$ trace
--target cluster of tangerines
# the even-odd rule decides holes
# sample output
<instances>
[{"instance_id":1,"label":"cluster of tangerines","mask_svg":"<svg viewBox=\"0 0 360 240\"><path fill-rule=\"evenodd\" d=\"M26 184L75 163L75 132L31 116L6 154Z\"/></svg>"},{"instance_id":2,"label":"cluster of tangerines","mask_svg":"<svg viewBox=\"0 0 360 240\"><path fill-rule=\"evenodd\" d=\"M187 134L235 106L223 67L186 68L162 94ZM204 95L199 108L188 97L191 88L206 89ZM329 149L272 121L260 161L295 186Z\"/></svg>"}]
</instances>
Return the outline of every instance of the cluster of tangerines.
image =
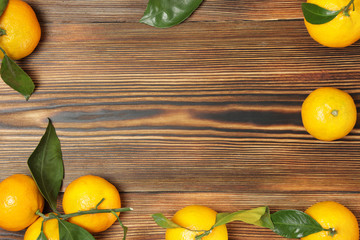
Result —
<instances>
[{"instance_id":1,"label":"cluster of tangerines","mask_svg":"<svg viewBox=\"0 0 360 240\"><path fill-rule=\"evenodd\" d=\"M7 178L0 183L0 227L9 231L19 231L27 228L24 238L26 240L37 240L42 230L48 240L59 240L59 223L57 217L58 213L49 213L45 215L42 213L45 201L33 178L23 174L15 174ZM118 218L110 212L106 213L85 214L67 218L67 215L92 210L111 209L115 210L121 208L121 202L119 193L115 186L103 178L91 175L85 175L71 182L66 189L62 201L63 209L66 215L60 215L61 219L65 219L85 229L91 233L96 233L104 231L110 227Z\"/></svg>"},{"instance_id":2,"label":"cluster of tangerines","mask_svg":"<svg viewBox=\"0 0 360 240\"><path fill-rule=\"evenodd\" d=\"M115 186L101 177L90 175L80 177L69 184L65 191L62 201L64 214L57 212L43 214L44 202L43 194L32 177L20 174L16 174L7 178L0 183L0 227L9 231L19 231L27 228L24 240L67 239L63 236L59 236L59 225L64 220L79 226L91 233L101 232L109 228L118 218L121 205L120 196ZM310 35L314 40L327 47L346 47L357 41L360 37L360 0L309 0L302 6L305 19L305 25ZM302 120L305 128L311 135L320 140L329 141L339 139L347 135L355 126L357 114L356 107L352 98L348 93L332 87L324 87L313 91L306 99L301 108ZM228 240L226 223L235 220L241 220L246 222L257 214L261 217L250 223L267 227L269 223L260 221L267 211L261 213L254 211L220 215L213 210L204 206L194 205L185 207L177 212L171 221L160 215L154 215L155 222L166 229L166 240L192 240L196 239L211 240ZM32 53L38 44L41 36L40 25L32 8L22 0L0 0L0 51L1 58L9 57L14 60L22 59ZM350 210L337 202L328 201L315 204L305 211L321 228L317 231L301 238L307 240L330 239L359 240L359 229L357 220ZM19 72L11 62L9 66ZM6 73L5 67L0 70ZM2 74L3 79L8 77Z\"/></svg>"},{"instance_id":3,"label":"cluster of tangerines","mask_svg":"<svg viewBox=\"0 0 360 240\"><path fill-rule=\"evenodd\" d=\"M27 228L23 240L57 240L62 239L85 240L95 240L90 233L98 233L106 230L118 219L121 202L119 193L115 186L101 177L90 175L83 176L70 183L66 189L62 200L65 214L55 213L42 214L45 202L42 194L33 178L22 174L16 174L7 178L0 183L0 228L10 231L19 231ZM158 225L167 229L165 237L166 240L228 240L228 232L225 224L234 221L241 221L263 227L271 228L275 233L288 238L300 238L304 240L324 240L328 239L359 240L359 228L357 220L353 213L347 208L339 203L333 201L317 202L307 209L304 213L296 210L285 210L285 215L280 211L270 215L268 208L262 207L246 211L240 211L233 213L218 213L209 207L198 205L187 206L176 212L170 221L161 214L154 214L153 218ZM66 226L65 221L75 224L87 231L84 235L79 234L80 228L74 230L75 234L69 233L65 234L58 230L63 225L68 228L72 226ZM127 235L124 231L124 240Z\"/></svg>"}]
</instances>

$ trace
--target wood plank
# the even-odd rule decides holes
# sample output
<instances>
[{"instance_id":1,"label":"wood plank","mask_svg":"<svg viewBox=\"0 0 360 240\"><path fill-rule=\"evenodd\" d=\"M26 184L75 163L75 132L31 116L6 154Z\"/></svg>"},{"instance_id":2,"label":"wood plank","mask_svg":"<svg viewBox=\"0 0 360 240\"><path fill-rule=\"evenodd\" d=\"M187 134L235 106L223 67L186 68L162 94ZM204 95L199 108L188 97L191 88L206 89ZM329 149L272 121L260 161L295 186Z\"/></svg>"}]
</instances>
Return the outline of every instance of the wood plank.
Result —
<instances>
[{"instance_id":1,"label":"wood plank","mask_svg":"<svg viewBox=\"0 0 360 240\"><path fill-rule=\"evenodd\" d=\"M279 210L290 209L295 209L303 211L308 207L319 201L330 200L340 202L350 209L355 215L359 216L360 212L360 205L357 200L359 194L347 194L345 200L342 193L329 193L326 195L315 193L300 193L262 194L260 193L252 194L238 192L234 193L153 193L149 194L143 193L122 193L122 202L124 207L133 207L135 211L123 213L120 216L122 221L125 226L129 227L128 240L138 240L143 239L147 240L160 239L164 239L165 234L165 230L157 226L152 219L151 215L159 212L163 213L166 217L171 218L176 211L186 206L194 204L205 205L219 212L231 212L250 209L262 206L269 206L271 213ZM265 239L284 239L271 231L271 230L254 226L240 222L234 222L227 225L229 235L229 239L246 239L255 240L260 238ZM117 222L113 226L104 232L94 235L96 239L122 239L122 230ZM4 231L0 229L0 239L9 240L17 240L22 239L24 231L17 232L13 233ZM59 197L59 204L61 200Z\"/></svg>"},{"instance_id":2,"label":"wood plank","mask_svg":"<svg viewBox=\"0 0 360 240\"><path fill-rule=\"evenodd\" d=\"M107 1L95 0L88 1L84 0L70 1L64 1L50 0L46 1L32 0L26 0L35 10L41 22L48 23L76 23L83 22L81 23L95 22L99 23L108 22L134 23L139 21L145 11L147 4L147 0L135 0L131 1L125 0L111 0ZM215 22L246 20L277 20L302 19L301 5L302 1L298 0L294 1L287 0L261 1L242 0L232 1L226 1L206 0L198 9L186 22Z\"/></svg>"},{"instance_id":3,"label":"wood plank","mask_svg":"<svg viewBox=\"0 0 360 240\"><path fill-rule=\"evenodd\" d=\"M29 173L26 162L45 130L48 116L52 119L61 141L66 171L62 192L73 179L85 174L99 175L114 183L121 193L124 206L132 206L136 211L122 215L122 220L130 229L128 239L164 239L164 230L156 226L149 215L161 211L170 218L178 209L191 204L203 204L222 212L246 209L267 205L274 211L289 208L304 210L315 202L329 200L341 202L352 210L356 216L360 216L359 193L359 122L348 137L334 142L323 142L313 139L302 126L300 112L302 102L311 91L322 86L338 87L351 93L358 107L360 99L360 65L359 43L343 49L331 49L320 46L310 38L303 23L299 0L252 1L248 0L228 1L206 0L196 12L185 23L170 29L157 29L138 23L145 9L147 0L128 1L122 0L104 2L99 0L58 1L28 0L39 15L43 31L42 41L34 53L18 63L34 78L37 89L28 102L0 81L0 156L1 180L14 173ZM228 224L230 239L283 239L269 230L238 223ZM109 231L96 235L96 239L122 239L122 231L119 225L114 225ZM0 240L22 239L24 232L9 233L0 229Z\"/></svg>"},{"instance_id":4,"label":"wood plank","mask_svg":"<svg viewBox=\"0 0 360 240\"><path fill-rule=\"evenodd\" d=\"M117 183L125 179L124 191L148 192L165 191L246 191L272 192L277 191L338 191L338 183L343 184L342 192L358 191L358 154L359 130L355 129L352 133L341 141L326 143L315 140L302 128L300 113L301 104L309 92L318 87L332 85L349 91L358 102L360 95L356 84L359 77L359 60L358 44L348 48L332 50L319 46L308 37L300 22L281 22L251 22L222 24L218 23L192 23L191 32L188 26L180 26L176 30L156 30L149 36L149 26L135 27L136 24L123 24L118 32L119 24L47 24L47 40L42 43L35 54L21 63L36 78L37 90L29 102L24 102L23 98L2 83L0 100L1 128L0 138L3 143L0 147L2 169L10 169L8 173L26 172L26 160L36 146L46 126L48 116L53 120L61 139L67 171L65 185L81 174L100 173ZM67 37L61 34L66 28L78 29ZM189 36L184 42L182 36Z\"/></svg>"}]
</instances>

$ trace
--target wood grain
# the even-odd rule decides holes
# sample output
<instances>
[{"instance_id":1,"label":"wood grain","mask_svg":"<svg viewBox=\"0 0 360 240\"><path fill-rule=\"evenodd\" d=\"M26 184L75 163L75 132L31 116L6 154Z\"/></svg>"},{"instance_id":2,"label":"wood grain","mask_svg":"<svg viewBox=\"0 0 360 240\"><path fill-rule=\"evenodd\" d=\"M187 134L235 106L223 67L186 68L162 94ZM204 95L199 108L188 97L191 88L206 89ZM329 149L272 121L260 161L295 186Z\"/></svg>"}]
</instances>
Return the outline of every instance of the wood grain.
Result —
<instances>
[{"instance_id":1,"label":"wood grain","mask_svg":"<svg viewBox=\"0 0 360 240\"><path fill-rule=\"evenodd\" d=\"M68 1L49 0L49 1L28 0L27 2L31 4L39 16L40 21L44 22L61 23L77 22L86 23L100 23L109 22L130 23L139 22L146 8L147 0L139 0L127 1L123 0L117 1L113 0L109 0L105 2L100 0L92 0L88 1L84 0ZM209 0L205 0L199 8L186 22L218 22L244 20L275 20L302 19L301 6L302 1L276 0L272 1L264 0L257 1L245 0L229 0L223 1Z\"/></svg>"},{"instance_id":2,"label":"wood grain","mask_svg":"<svg viewBox=\"0 0 360 240\"><path fill-rule=\"evenodd\" d=\"M301 1L247 1L225 1L205 0L201 6L184 24L168 29L156 29L137 22L145 9L147 1L98 1L60 1L28 0L39 16L42 27L42 39L34 54L18 62L35 80L36 90L28 102L4 83L0 82L0 181L15 173L29 173L26 161L37 145L47 125L47 118L51 118L61 142L66 172L62 192L73 179L85 174L95 174L106 178L120 190L124 206L132 206L135 211L121 215L129 230L129 239L164 239L164 230L156 226L149 215L160 211L170 218L178 209L191 204L204 204L220 212L233 211L267 205L274 211L288 208L302 210L316 202L324 200L338 201L350 208L359 219L360 147L359 123L346 138L332 142L319 141L310 136L302 126L300 110L302 102L311 91L322 86L337 87L350 93L359 107L360 97L360 60L359 43L343 49L331 49L320 46L310 38L304 26L300 7ZM268 230L239 223L230 223L228 227L230 239L284 239ZM96 235L96 239L122 239L121 227L115 224L109 231ZM22 239L24 232L12 233L0 230L0 240Z\"/></svg>"},{"instance_id":3,"label":"wood grain","mask_svg":"<svg viewBox=\"0 0 360 240\"><path fill-rule=\"evenodd\" d=\"M156 239L164 239L165 234L165 230L157 226L151 218L152 214L160 212L164 213L166 217L171 218L175 212L185 206L193 204L204 204L219 212L231 212L259 207L260 206L269 206L271 213L279 210L290 209L296 209L304 211L310 205L316 203L325 196L320 193L275 193L271 194L253 193L244 193L240 192L234 193L180 193L122 193L122 204L125 206L132 206L135 211L123 213L120 216L122 223L129 228L128 239L134 239L138 240L143 239L149 240ZM229 235L229 239L249 239L253 240L261 238L272 239L285 239L275 234L269 229L261 228L237 221L227 225ZM345 203L354 214L359 215L360 206L357 200L359 194L346 194L346 201L343 194L339 193L327 193L327 199ZM122 230L118 223L116 223L106 231L95 235L95 239L122 239ZM7 232L0 229L0 235L1 239L12 240L17 240L22 239L23 231L19 232ZM300 201L305 199L307 201Z\"/></svg>"}]
</instances>

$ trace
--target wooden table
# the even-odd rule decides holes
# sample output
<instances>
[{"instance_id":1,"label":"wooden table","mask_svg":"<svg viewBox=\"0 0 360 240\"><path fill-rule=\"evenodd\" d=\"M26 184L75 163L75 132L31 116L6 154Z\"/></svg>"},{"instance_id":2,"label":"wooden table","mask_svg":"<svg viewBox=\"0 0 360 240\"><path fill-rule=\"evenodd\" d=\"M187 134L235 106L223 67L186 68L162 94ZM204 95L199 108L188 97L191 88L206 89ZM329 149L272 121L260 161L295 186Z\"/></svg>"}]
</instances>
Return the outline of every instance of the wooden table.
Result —
<instances>
[{"instance_id":1,"label":"wooden table","mask_svg":"<svg viewBox=\"0 0 360 240\"><path fill-rule=\"evenodd\" d=\"M311 91L322 86L337 87L350 93L358 106L360 98L360 43L341 49L324 48L309 37L303 22L300 0L228 1L206 0L192 16L182 24L168 29L157 29L138 22L146 8L147 0L67 0L27 0L37 13L42 26L42 40L34 53L19 63L35 81L36 91L28 102L19 94L0 81L0 180L16 173L30 174L25 162L37 145L47 126L47 118L51 118L61 142L65 167L65 176L62 192L73 179L86 174L100 175L113 183L121 193L123 207L134 207L134 212L121 214L122 222L129 227L128 239L164 239L164 231L152 221L151 214L159 212L170 218L178 209L191 204L202 204L221 212L243 210L266 205L273 211L290 208L304 210L317 201L334 200L345 205L360 217L359 185L360 181L360 133L358 124L348 136L338 141L324 142L315 139L306 132L302 125L300 111L302 102ZM229 239L285 239L266 229L237 222L228 225ZM122 229L115 223L108 231L95 235L96 239L122 239ZM12 233L0 230L0 239L22 239L24 231Z\"/></svg>"}]
</instances>

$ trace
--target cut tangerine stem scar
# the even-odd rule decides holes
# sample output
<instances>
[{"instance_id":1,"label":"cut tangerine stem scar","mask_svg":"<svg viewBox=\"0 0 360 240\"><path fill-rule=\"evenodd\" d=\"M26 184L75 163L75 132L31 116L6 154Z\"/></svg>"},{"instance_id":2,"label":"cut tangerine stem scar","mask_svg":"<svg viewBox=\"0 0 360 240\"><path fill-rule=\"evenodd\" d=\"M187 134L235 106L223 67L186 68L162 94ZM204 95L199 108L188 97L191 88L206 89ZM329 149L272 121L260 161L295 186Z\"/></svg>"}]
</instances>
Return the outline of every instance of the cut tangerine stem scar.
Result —
<instances>
[{"instance_id":1,"label":"cut tangerine stem scar","mask_svg":"<svg viewBox=\"0 0 360 240\"><path fill-rule=\"evenodd\" d=\"M323 229L324 231L328 231L330 236L333 237L337 234L337 230L336 232L335 228L331 228L327 229Z\"/></svg>"},{"instance_id":2,"label":"cut tangerine stem scar","mask_svg":"<svg viewBox=\"0 0 360 240\"><path fill-rule=\"evenodd\" d=\"M335 117L338 116L338 110L332 110L331 114Z\"/></svg>"}]
</instances>

